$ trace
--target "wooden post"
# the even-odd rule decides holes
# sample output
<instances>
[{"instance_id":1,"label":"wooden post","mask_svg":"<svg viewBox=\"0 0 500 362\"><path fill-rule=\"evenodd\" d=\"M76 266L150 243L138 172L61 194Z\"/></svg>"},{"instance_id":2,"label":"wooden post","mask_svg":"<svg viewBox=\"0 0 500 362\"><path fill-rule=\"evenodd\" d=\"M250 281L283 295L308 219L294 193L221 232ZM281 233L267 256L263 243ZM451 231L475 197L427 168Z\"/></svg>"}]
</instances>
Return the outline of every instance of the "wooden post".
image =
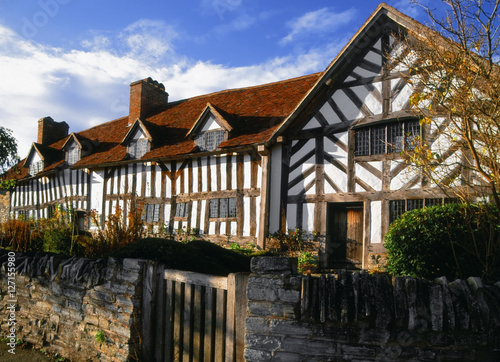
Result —
<instances>
[{"instance_id":1,"label":"wooden post","mask_svg":"<svg viewBox=\"0 0 500 362\"><path fill-rule=\"evenodd\" d=\"M270 151L263 145L258 145L258 151L261 158L262 175L261 188L260 216L257 245L263 249L265 249L265 243L266 235L268 231L269 227L269 204L270 194L269 196L270 188L270 172L271 162Z\"/></svg>"}]
</instances>

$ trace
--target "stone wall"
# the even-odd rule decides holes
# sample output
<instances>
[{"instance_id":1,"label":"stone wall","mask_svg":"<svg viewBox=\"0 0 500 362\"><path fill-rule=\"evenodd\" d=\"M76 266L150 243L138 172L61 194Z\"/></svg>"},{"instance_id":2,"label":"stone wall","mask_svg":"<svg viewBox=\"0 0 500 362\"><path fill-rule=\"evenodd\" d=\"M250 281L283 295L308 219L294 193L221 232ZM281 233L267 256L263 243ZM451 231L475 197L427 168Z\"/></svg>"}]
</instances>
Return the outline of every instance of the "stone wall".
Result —
<instances>
[{"instance_id":1,"label":"stone wall","mask_svg":"<svg viewBox=\"0 0 500 362\"><path fill-rule=\"evenodd\" d=\"M142 300L143 273L147 261L129 259L119 260L110 258L107 261L81 258L44 255L40 254L33 257L19 254L9 260L14 262L17 273L12 280L15 284L15 292L12 296L13 289L8 287L8 268L13 266L8 264L8 253L4 250L0 250L1 277L0 288L0 329L5 337L9 332L8 319L12 311L9 307L12 299L16 300L15 324L15 337L51 352L56 352L65 357L70 357L72 361L121 361L132 359L139 354L140 311Z\"/></svg>"},{"instance_id":2,"label":"stone wall","mask_svg":"<svg viewBox=\"0 0 500 362\"><path fill-rule=\"evenodd\" d=\"M500 283L484 286L479 278L449 282L440 278L435 283L413 278L397 278L393 280L385 275L371 275L361 272L351 273L341 272L336 276L324 276L316 278L296 275L297 260L265 257L252 259L252 272L247 287L248 307L245 356L248 361L472 361L500 361Z\"/></svg>"}]
</instances>

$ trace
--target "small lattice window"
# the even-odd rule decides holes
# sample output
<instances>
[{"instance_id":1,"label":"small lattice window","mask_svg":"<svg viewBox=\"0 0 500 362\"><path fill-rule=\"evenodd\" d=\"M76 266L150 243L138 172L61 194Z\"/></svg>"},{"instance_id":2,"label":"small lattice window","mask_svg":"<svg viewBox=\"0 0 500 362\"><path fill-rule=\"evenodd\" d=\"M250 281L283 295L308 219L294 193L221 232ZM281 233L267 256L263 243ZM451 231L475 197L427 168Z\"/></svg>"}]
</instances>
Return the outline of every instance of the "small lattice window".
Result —
<instances>
[{"instance_id":1,"label":"small lattice window","mask_svg":"<svg viewBox=\"0 0 500 362\"><path fill-rule=\"evenodd\" d=\"M142 220L148 222L157 222L159 221L160 209L160 205L158 204L146 204L144 208L142 216Z\"/></svg>"},{"instance_id":2,"label":"small lattice window","mask_svg":"<svg viewBox=\"0 0 500 362\"><path fill-rule=\"evenodd\" d=\"M201 134L197 139L197 144L201 151L212 151L216 149L224 140L224 130L216 130L214 131L208 131Z\"/></svg>"},{"instance_id":3,"label":"small lattice window","mask_svg":"<svg viewBox=\"0 0 500 362\"><path fill-rule=\"evenodd\" d=\"M131 141L128 146L128 153L131 157L136 158L141 158L148 150L149 141L146 139L140 139L135 141Z\"/></svg>"},{"instance_id":4,"label":"small lattice window","mask_svg":"<svg viewBox=\"0 0 500 362\"><path fill-rule=\"evenodd\" d=\"M183 203L177 203L176 206L175 217L188 217L189 211L189 203L185 202Z\"/></svg>"},{"instance_id":5,"label":"small lattice window","mask_svg":"<svg viewBox=\"0 0 500 362\"><path fill-rule=\"evenodd\" d=\"M29 173L32 177L33 176L42 171L44 167L43 161L35 161L37 162L32 162L29 167Z\"/></svg>"},{"instance_id":6,"label":"small lattice window","mask_svg":"<svg viewBox=\"0 0 500 362\"><path fill-rule=\"evenodd\" d=\"M236 198L222 198L218 199L210 199L210 207L209 218L231 218L236 217Z\"/></svg>"}]
</instances>

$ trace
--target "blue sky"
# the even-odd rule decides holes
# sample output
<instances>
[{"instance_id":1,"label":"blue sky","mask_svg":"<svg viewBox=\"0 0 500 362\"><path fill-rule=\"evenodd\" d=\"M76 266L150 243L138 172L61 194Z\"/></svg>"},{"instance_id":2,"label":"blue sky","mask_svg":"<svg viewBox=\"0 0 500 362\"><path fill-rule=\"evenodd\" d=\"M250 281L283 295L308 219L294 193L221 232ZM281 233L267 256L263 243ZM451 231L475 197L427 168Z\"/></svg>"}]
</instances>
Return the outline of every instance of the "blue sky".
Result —
<instances>
[{"instance_id":1,"label":"blue sky","mask_svg":"<svg viewBox=\"0 0 500 362\"><path fill-rule=\"evenodd\" d=\"M12 130L18 142L20 158L24 158L36 136L38 119L47 116L69 123L70 132L76 132L128 114L129 83L149 76L165 85L172 101L215 91L259 84L295 77L323 70L376 8L379 2L371 0L331 1L323 0L176 0L0 0L0 120L0 125ZM386 3L422 22L427 21L423 10L410 4L409 0L388 0Z\"/></svg>"}]
</instances>

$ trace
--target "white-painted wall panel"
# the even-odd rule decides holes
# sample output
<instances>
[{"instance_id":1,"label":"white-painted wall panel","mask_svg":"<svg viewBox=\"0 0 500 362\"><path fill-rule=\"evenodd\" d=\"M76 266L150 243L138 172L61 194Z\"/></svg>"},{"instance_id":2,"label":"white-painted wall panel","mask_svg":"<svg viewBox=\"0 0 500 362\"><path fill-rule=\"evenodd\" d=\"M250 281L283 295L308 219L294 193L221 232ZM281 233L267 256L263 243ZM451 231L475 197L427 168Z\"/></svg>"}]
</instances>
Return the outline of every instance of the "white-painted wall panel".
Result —
<instances>
[{"instance_id":1,"label":"white-painted wall panel","mask_svg":"<svg viewBox=\"0 0 500 362\"><path fill-rule=\"evenodd\" d=\"M294 229L296 228L297 204L289 204L287 205L286 224L286 228L287 230Z\"/></svg>"},{"instance_id":2,"label":"white-painted wall panel","mask_svg":"<svg viewBox=\"0 0 500 362\"><path fill-rule=\"evenodd\" d=\"M406 84L402 90L399 93L392 101L391 108L392 106L392 111L395 112L403 110L406 106L408 102L410 96L413 94L414 90L413 86L409 84ZM392 82L397 82L397 80L393 80Z\"/></svg>"},{"instance_id":3,"label":"white-painted wall panel","mask_svg":"<svg viewBox=\"0 0 500 362\"><path fill-rule=\"evenodd\" d=\"M307 203L303 204L302 226L302 230L309 232L315 231L314 228L314 218L315 204L313 203Z\"/></svg>"},{"instance_id":4,"label":"white-painted wall panel","mask_svg":"<svg viewBox=\"0 0 500 362\"><path fill-rule=\"evenodd\" d=\"M347 192L347 174L341 170L331 164L324 164L324 170L325 174L341 189L341 192ZM327 195L328 194L336 193L332 186L325 180L324 185L325 188L324 191Z\"/></svg>"},{"instance_id":5,"label":"white-painted wall panel","mask_svg":"<svg viewBox=\"0 0 500 362\"><path fill-rule=\"evenodd\" d=\"M192 171L193 177L193 191L194 193L198 193L200 191L198 188L198 177L200 169L199 168L197 162L193 162L193 173Z\"/></svg>"},{"instance_id":6,"label":"white-painted wall panel","mask_svg":"<svg viewBox=\"0 0 500 362\"><path fill-rule=\"evenodd\" d=\"M337 90L334 94L332 98L336 103L341 110L344 115L348 120L352 120L357 119L362 117L364 115L360 111L355 105L345 94L342 90Z\"/></svg>"},{"instance_id":7,"label":"white-painted wall panel","mask_svg":"<svg viewBox=\"0 0 500 362\"><path fill-rule=\"evenodd\" d=\"M96 210L98 214L102 214L103 185L104 179L104 170L99 170L97 171L91 171L91 198L90 200L91 204L90 206L91 210Z\"/></svg>"},{"instance_id":8,"label":"white-painted wall panel","mask_svg":"<svg viewBox=\"0 0 500 362\"><path fill-rule=\"evenodd\" d=\"M200 233L202 233L206 234L207 228L207 227L205 224L205 216L207 204L207 200L201 200L200 203L199 207L201 207L201 211L200 228Z\"/></svg>"},{"instance_id":9,"label":"white-painted wall panel","mask_svg":"<svg viewBox=\"0 0 500 362\"><path fill-rule=\"evenodd\" d=\"M199 205L199 200L198 202L197 200L192 202L190 213L191 217L191 227L194 228L196 227L198 219L197 218L197 212Z\"/></svg>"},{"instance_id":10,"label":"white-painted wall panel","mask_svg":"<svg viewBox=\"0 0 500 362\"><path fill-rule=\"evenodd\" d=\"M335 112L329 103L330 102L325 102L321 108L320 113L325 117L329 124L333 124L341 122L341 120Z\"/></svg>"},{"instance_id":11,"label":"white-painted wall panel","mask_svg":"<svg viewBox=\"0 0 500 362\"><path fill-rule=\"evenodd\" d=\"M270 193L269 204L270 202L269 213L269 231L272 233L276 232L279 228L280 216L280 206L281 184L282 160L282 146L283 145L279 144L272 148L271 153L271 164L269 178L270 176L270 185L269 189Z\"/></svg>"},{"instance_id":12,"label":"white-painted wall panel","mask_svg":"<svg viewBox=\"0 0 500 362\"><path fill-rule=\"evenodd\" d=\"M207 159L206 157L202 157L201 160L201 168L200 172L202 173L202 188L201 192L207 192L208 190L208 182L210 182L210 180L208 178L208 174L207 169L208 171L207 163Z\"/></svg>"},{"instance_id":13,"label":"white-painted wall panel","mask_svg":"<svg viewBox=\"0 0 500 362\"><path fill-rule=\"evenodd\" d=\"M218 191L217 184L218 179L217 176L217 166L216 161L217 163L216 157L211 157L210 160L210 167L211 177L209 181L211 185L211 191Z\"/></svg>"},{"instance_id":14,"label":"white-painted wall panel","mask_svg":"<svg viewBox=\"0 0 500 362\"><path fill-rule=\"evenodd\" d=\"M251 173L252 175L251 168L251 159L250 155L246 154L245 154L243 159L244 161L243 166L244 170L243 175L244 180L243 187L249 189L247 188L251 188Z\"/></svg>"},{"instance_id":15,"label":"white-painted wall panel","mask_svg":"<svg viewBox=\"0 0 500 362\"><path fill-rule=\"evenodd\" d=\"M317 121L315 117L312 117L308 122L303 128L303 130L311 129L316 128L322 127L321 126L321 124Z\"/></svg>"},{"instance_id":16,"label":"white-painted wall panel","mask_svg":"<svg viewBox=\"0 0 500 362\"><path fill-rule=\"evenodd\" d=\"M356 163L355 168L355 172L356 176L377 191L381 191L382 189L382 180L360 165ZM369 164L373 166L380 171L381 171L382 166L382 162L370 162Z\"/></svg>"},{"instance_id":17,"label":"white-painted wall panel","mask_svg":"<svg viewBox=\"0 0 500 362\"><path fill-rule=\"evenodd\" d=\"M244 197L243 200L243 210L244 214L243 221L244 219L243 226L243 236L250 236L250 207L251 199L248 197Z\"/></svg>"},{"instance_id":18,"label":"white-painted wall panel","mask_svg":"<svg viewBox=\"0 0 500 362\"><path fill-rule=\"evenodd\" d=\"M256 199L257 208L256 217L256 234L251 236L257 236L259 231L260 221L260 215L259 208L261 204L261 198L259 195Z\"/></svg>"},{"instance_id":19,"label":"white-painted wall panel","mask_svg":"<svg viewBox=\"0 0 500 362\"><path fill-rule=\"evenodd\" d=\"M378 114L382 113L382 105L365 86L356 86L351 88L352 90L357 96L364 104L373 114Z\"/></svg>"},{"instance_id":20,"label":"white-painted wall panel","mask_svg":"<svg viewBox=\"0 0 500 362\"><path fill-rule=\"evenodd\" d=\"M370 213L371 217L370 222L370 243L373 244L381 243L382 241L381 233L382 223L382 201L372 201L370 204Z\"/></svg>"}]
</instances>

